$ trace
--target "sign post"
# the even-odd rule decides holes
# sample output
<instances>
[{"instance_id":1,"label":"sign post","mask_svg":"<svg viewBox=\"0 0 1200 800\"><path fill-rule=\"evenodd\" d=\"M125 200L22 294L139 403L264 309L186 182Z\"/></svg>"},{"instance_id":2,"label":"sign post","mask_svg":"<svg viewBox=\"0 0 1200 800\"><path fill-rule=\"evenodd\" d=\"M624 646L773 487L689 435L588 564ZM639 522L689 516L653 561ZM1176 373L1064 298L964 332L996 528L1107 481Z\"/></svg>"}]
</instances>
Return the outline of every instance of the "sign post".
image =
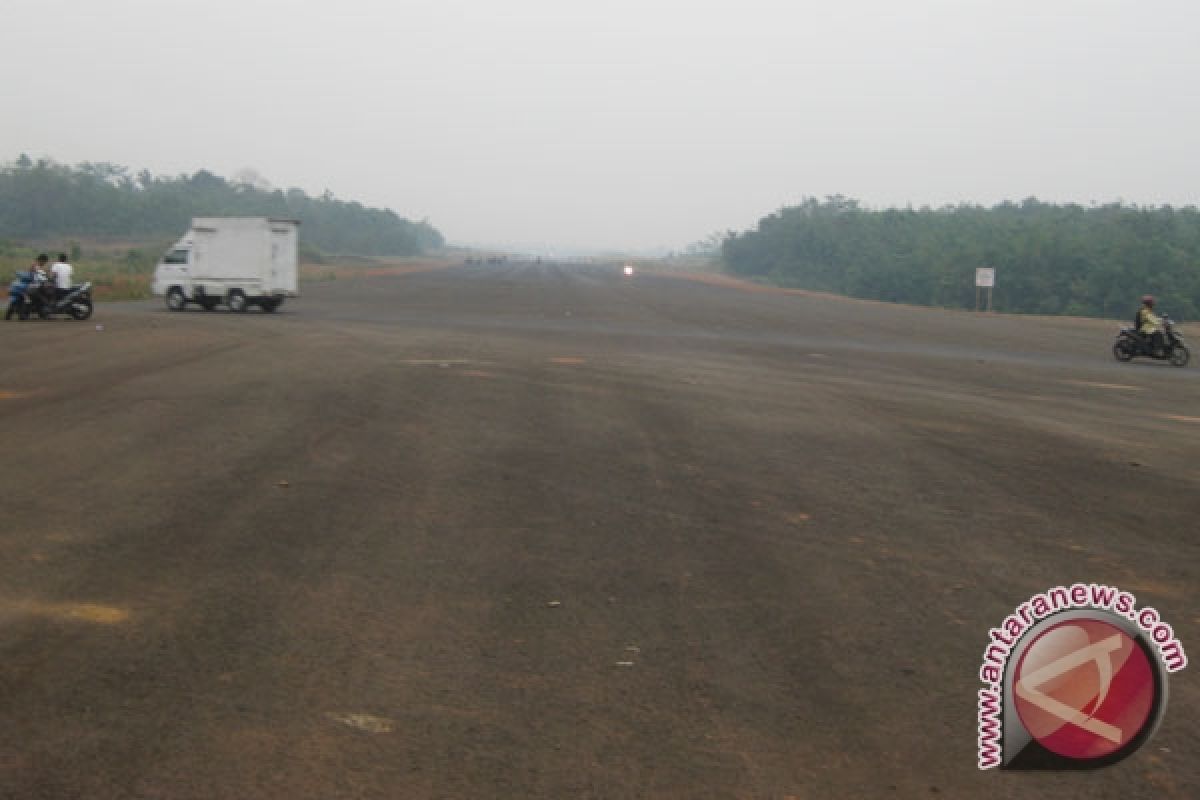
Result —
<instances>
[{"instance_id":1,"label":"sign post","mask_svg":"<svg viewBox=\"0 0 1200 800\"><path fill-rule=\"evenodd\" d=\"M981 295L986 290L986 311L992 312L992 298L995 280L995 269L988 267L981 267L976 269L976 311L981 310Z\"/></svg>"}]
</instances>

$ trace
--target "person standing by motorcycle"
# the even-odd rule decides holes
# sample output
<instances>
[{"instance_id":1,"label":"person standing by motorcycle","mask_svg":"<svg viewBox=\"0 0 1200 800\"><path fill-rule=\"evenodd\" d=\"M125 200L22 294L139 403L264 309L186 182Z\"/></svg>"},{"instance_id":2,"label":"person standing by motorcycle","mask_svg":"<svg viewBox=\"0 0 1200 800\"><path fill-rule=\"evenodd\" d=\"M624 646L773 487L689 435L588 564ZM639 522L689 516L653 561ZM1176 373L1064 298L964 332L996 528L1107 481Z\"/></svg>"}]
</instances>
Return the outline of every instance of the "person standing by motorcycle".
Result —
<instances>
[{"instance_id":1,"label":"person standing by motorcycle","mask_svg":"<svg viewBox=\"0 0 1200 800\"><path fill-rule=\"evenodd\" d=\"M33 280L37 284L45 283L49 278L46 265L49 259L47 255L43 253L38 255L36 259L29 269Z\"/></svg>"},{"instance_id":2,"label":"person standing by motorcycle","mask_svg":"<svg viewBox=\"0 0 1200 800\"><path fill-rule=\"evenodd\" d=\"M55 298L54 288L47 270L46 265L49 260L47 254L40 254L32 268L33 279L30 288L31 295L38 305L52 305Z\"/></svg>"},{"instance_id":3,"label":"person standing by motorcycle","mask_svg":"<svg viewBox=\"0 0 1200 800\"><path fill-rule=\"evenodd\" d=\"M59 253L57 262L50 267L50 271L53 278L55 289L56 299L60 299L68 293L72 285L73 268L69 262L67 255L64 253Z\"/></svg>"},{"instance_id":4,"label":"person standing by motorcycle","mask_svg":"<svg viewBox=\"0 0 1200 800\"><path fill-rule=\"evenodd\" d=\"M1142 299L1142 305L1137 314L1136 318L1137 330L1144 337L1149 340L1152 352L1159 353L1165 349L1166 344L1162 319L1154 312L1155 298L1151 295L1145 295Z\"/></svg>"}]
</instances>

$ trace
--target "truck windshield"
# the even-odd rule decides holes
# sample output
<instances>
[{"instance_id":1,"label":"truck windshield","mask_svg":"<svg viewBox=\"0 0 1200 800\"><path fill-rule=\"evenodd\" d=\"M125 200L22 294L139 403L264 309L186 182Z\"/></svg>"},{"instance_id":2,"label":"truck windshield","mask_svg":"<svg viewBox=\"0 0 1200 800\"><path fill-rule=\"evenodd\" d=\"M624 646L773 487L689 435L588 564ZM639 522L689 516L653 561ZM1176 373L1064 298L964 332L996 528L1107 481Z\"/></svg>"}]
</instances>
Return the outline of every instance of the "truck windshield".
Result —
<instances>
[{"instance_id":1,"label":"truck windshield","mask_svg":"<svg viewBox=\"0 0 1200 800\"><path fill-rule=\"evenodd\" d=\"M189 251L185 249L177 249L167 253L163 260L163 263L170 264L187 264Z\"/></svg>"}]
</instances>

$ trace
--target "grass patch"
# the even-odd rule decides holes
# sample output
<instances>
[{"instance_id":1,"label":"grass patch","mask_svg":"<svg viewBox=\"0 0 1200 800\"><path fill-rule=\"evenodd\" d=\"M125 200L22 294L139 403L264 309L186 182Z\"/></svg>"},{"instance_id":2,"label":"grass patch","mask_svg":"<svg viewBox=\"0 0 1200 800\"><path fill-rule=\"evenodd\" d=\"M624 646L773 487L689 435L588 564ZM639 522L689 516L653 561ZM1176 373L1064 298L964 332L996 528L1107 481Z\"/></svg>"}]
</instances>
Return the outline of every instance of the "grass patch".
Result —
<instances>
[{"instance_id":1,"label":"grass patch","mask_svg":"<svg viewBox=\"0 0 1200 800\"><path fill-rule=\"evenodd\" d=\"M8 244L0 249L0 275L10 282L15 272L28 269L39 253L47 253L52 264L59 252L69 252L74 270L73 276L76 283L91 281L93 285L93 297L98 301L134 300L149 297L153 273L159 257L166 249L167 245L162 243L98 242L85 243L71 242L69 246Z\"/></svg>"},{"instance_id":2,"label":"grass patch","mask_svg":"<svg viewBox=\"0 0 1200 800\"><path fill-rule=\"evenodd\" d=\"M441 256L377 257L345 256L325 256L321 263L300 263L300 282L323 282L362 277L373 277L399 275L433 270L461 264L461 259Z\"/></svg>"}]
</instances>

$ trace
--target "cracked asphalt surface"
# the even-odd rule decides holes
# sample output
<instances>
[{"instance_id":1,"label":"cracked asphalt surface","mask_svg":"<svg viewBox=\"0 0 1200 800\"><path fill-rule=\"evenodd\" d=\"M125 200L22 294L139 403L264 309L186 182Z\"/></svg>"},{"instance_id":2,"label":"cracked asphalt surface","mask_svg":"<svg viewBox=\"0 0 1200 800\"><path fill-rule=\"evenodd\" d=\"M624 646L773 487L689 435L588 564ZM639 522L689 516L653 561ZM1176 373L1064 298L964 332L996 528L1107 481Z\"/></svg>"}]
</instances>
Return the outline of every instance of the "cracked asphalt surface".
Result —
<instances>
[{"instance_id":1,"label":"cracked asphalt surface","mask_svg":"<svg viewBox=\"0 0 1200 800\"><path fill-rule=\"evenodd\" d=\"M987 631L1037 591L1083 579L1118 586L1160 610L1186 648L1200 648L1200 371L1110 358L1114 322L977 315L725 286L667 275L622 276L618 267L511 264L314 283L277 314L169 313L156 302L100 306L93 320L7 323L0 361L0 411L5 449L0 554L0 798L828 798L832 797L1189 798L1200 796L1200 691L1191 668L1172 677L1166 721L1150 744L1120 765L1091 773L982 773L976 769L976 696Z\"/></svg>"}]
</instances>

